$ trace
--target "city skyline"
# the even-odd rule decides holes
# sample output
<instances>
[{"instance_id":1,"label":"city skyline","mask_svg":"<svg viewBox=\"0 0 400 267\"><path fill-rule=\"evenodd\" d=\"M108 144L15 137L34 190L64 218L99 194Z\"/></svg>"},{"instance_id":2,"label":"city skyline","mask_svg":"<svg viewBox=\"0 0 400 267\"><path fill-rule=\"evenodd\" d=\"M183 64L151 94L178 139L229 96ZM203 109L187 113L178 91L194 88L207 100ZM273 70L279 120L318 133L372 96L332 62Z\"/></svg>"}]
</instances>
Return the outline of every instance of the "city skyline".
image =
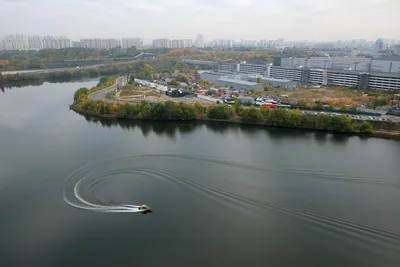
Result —
<instances>
[{"instance_id":1,"label":"city skyline","mask_svg":"<svg viewBox=\"0 0 400 267\"><path fill-rule=\"evenodd\" d=\"M46 0L29 1L25 0L1 0L0 10L3 14L0 18L0 23L7 26L0 29L1 36L20 32L26 35L66 35L72 40L94 37L122 38L128 36L139 36L145 40L165 38L174 39L195 39L198 34L204 34L206 40L218 39L249 40L275 39L325 41L360 39L375 40L379 37L383 38L400 39L400 32L396 31L396 11L400 9L400 2L396 0L354 0L350 2L342 0L317 1L313 0L286 0L280 1L258 0L133 0L91 1L87 0L53 1L50 6Z\"/></svg>"},{"instance_id":2,"label":"city skyline","mask_svg":"<svg viewBox=\"0 0 400 267\"><path fill-rule=\"evenodd\" d=\"M144 42L143 38L133 37L123 37L122 39L114 38L83 38L78 41L71 40L66 36L53 36L49 35L43 36L34 35L36 36L17 34L0 37L0 50L19 50L42 49L55 49L71 47L78 47L98 49L110 49L118 47L125 49L132 47L144 47L151 46L155 48L166 48L175 49L195 47L200 48L208 47L221 48L246 47L269 48L280 48L296 46L301 47L329 49L338 48L343 48L360 49L365 52L369 53L373 52L378 53L390 51L399 55L400 44L400 40L379 38L375 41L368 41L364 39L354 40L340 40L331 42L303 41L296 42L294 41L287 41L283 38L275 40L245 40L215 39L211 41L205 41L203 34L198 34L195 39L171 39L167 38L155 39L148 43Z\"/></svg>"},{"instance_id":3,"label":"city skyline","mask_svg":"<svg viewBox=\"0 0 400 267\"><path fill-rule=\"evenodd\" d=\"M192 40L194 44L199 37L201 37L201 43L212 43L216 41L231 41L234 43L238 43L242 42L246 43L253 42L257 42L261 43L266 42L280 42L291 43L295 42L300 43L302 42L307 43L336 43L345 42L368 43L373 43L380 39L381 39L387 44L400 44L400 39L392 38L383 38L382 36L378 36L372 39L361 38L345 39L329 40L307 39L302 39L296 40L288 38L280 38L270 39L266 38L250 39L243 39L245 38L237 39L225 38L222 36L214 38L206 38L207 36L201 33L193 33L191 37L185 38L173 38L168 36L164 36L151 39L152 38L144 38L140 36L131 35L127 35L119 37L105 36L85 36L81 38L77 39L70 38L68 35L57 34L53 35L49 34L29 34L17 32L0 35L0 40L10 37L15 36L22 36L27 38L31 37L50 38L62 38L71 40L71 42L77 42L82 41L86 39L114 39L118 40L122 42L125 39L140 40L141 45L151 45L154 40L158 40L163 39L172 41L175 40Z\"/></svg>"}]
</instances>

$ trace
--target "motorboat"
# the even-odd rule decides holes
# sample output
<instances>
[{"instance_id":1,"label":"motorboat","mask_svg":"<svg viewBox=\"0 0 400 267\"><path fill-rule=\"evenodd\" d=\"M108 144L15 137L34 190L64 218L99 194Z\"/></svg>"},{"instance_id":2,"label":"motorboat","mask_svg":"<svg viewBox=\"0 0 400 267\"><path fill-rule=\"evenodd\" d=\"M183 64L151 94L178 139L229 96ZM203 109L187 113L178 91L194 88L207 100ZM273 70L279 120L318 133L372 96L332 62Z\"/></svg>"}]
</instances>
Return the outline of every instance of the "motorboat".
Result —
<instances>
[{"instance_id":1,"label":"motorboat","mask_svg":"<svg viewBox=\"0 0 400 267\"><path fill-rule=\"evenodd\" d=\"M151 211L151 208L147 205L140 205L138 208L139 210L144 212L145 211Z\"/></svg>"}]
</instances>

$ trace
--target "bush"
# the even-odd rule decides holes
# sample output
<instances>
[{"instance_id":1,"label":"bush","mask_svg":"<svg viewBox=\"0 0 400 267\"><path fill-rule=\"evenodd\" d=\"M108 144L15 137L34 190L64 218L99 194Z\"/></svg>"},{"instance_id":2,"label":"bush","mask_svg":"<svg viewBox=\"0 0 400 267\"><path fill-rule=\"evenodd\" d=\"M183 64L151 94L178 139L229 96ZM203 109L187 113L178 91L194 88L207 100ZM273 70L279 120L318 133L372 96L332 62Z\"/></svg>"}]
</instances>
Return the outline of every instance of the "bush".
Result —
<instances>
[{"instance_id":1,"label":"bush","mask_svg":"<svg viewBox=\"0 0 400 267\"><path fill-rule=\"evenodd\" d=\"M339 115L341 116L335 116L331 118L331 126L333 131L338 132L353 132L352 121L351 119L343 115Z\"/></svg>"},{"instance_id":2,"label":"bush","mask_svg":"<svg viewBox=\"0 0 400 267\"><path fill-rule=\"evenodd\" d=\"M85 97L89 91L89 89L85 88L81 88L77 90L74 95L74 103L77 102L78 102L78 101L82 96Z\"/></svg>"},{"instance_id":3,"label":"bush","mask_svg":"<svg viewBox=\"0 0 400 267\"><path fill-rule=\"evenodd\" d=\"M362 122L359 126L359 131L362 133L372 133L373 129L373 125L372 127L371 123L367 122Z\"/></svg>"},{"instance_id":4,"label":"bush","mask_svg":"<svg viewBox=\"0 0 400 267\"><path fill-rule=\"evenodd\" d=\"M242 120L245 122L259 122L263 120L263 116L261 112L260 111L256 109L253 106L248 109L244 109L242 112L241 117L242 115Z\"/></svg>"},{"instance_id":5,"label":"bush","mask_svg":"<svg viewBox=\"0 0 400 267\"><path fill-rule=\"evenodd\" d=\"M222 105L215 105L213 106L209 106L207 112L207 114L208 118L213 119L228 119L232 116L231 115L230 109Z\"/></svg>"}]
</instances>

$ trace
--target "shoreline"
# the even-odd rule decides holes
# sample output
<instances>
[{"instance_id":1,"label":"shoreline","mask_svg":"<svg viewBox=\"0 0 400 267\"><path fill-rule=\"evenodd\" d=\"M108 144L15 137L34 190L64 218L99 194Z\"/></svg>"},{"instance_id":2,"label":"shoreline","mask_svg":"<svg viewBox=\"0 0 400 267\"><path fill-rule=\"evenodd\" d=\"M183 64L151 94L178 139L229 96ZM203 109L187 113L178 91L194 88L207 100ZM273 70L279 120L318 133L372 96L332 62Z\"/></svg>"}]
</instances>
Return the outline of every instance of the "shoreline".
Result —
<instances>
[{"instance_id":1,"label":"shoreline","mask_svg":"<svg viewBox=\"0 0 400 267\"><path fill-rule=\"evenodd\" d=\"M321 130L308 128L300 128L272 126L264 123L250 122L245 122L239 119L241 117L237 117L225 120L207 118L203 116L199 118L191 120L156 120L139 118L135 117L131 117L119 118L117 114L111 114L103 115L93 112L82 112L70 107L70 109L79 114L85 116L89 116L106 119L120 121L143 121L166 122L203 122L220 123L236 125L263 126L261 127L269 128L294 129L304 131L324 132L325 133L344 135L349 136L370 137L386 139L395 140L400 141L400 131L393 131L375 130L369 134L356 132L348 133L344 133L325 130Z\"/></svg>"}]
</instances>

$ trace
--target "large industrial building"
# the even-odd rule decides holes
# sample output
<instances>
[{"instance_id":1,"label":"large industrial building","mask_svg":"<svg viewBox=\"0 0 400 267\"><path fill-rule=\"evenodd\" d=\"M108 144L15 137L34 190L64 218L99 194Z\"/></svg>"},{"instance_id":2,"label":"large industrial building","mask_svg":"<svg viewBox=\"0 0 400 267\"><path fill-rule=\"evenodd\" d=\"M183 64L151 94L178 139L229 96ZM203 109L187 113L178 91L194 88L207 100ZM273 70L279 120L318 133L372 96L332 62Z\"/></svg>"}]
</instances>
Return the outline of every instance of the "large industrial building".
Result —
<instances>
[{"instance_id":1,"label":"large industrial building","mask_svg":"<svg viewBox=\"0 0 400 267\"><path fill-rule=\"evenodd\" d=\"M280 79L287 79L303 83L326 85L338 85L349 86L357 88L394 89L400 88L400 57L391 57L379 59L361 58L349 58L345 57L339 58L319 57L321 58L274 58L274 66L270 66L269 73L269 77Z\"/></svg>"},{"instance_id":2,"label":"large industrial building","mask_svg":"<svg viewBox=\"0 0 400 267\"><path fill-rule=\"evenodd\" d=\"M264 85L269 78L269 84L276 88L292 88L299 83L305 84L328 85L337 85L346 86L363 89L371 88L378 89L396 89L400 88L400 57L393 57L379 59L359 58L315 58L311 60L304 58L274 58L274 66L268 65L263 65L240 63L232 61L206 61L186 60L185 63L196 65L200 64L212 66L214 71L200 74L202 79L215 83L222 77L231 75L233 79L243 80L248 82L252 82L256 81L258 77L262 77ZM353 67L347 68L349 63Z\"/></svg>"},{"instance_id":3,"label":"large industrial building","mask_svg":"<svg viewBox=\"0 0 400 267\"><path fill-rule=\"evenodd\" d=\"M248 81L239 79L228 78L226 77L222 77L216 81L216 84L219 85L224 85L235 88L249 91L248 90L252 89L256 90L261 91L264 89L264 85L253 82Z\"/></svg>"},{"instance_id":4,"label":"large industrial building","mask_svg":"<svg viewBox=\"0 0 400 267\"><path fill-rule=\"evenodd\" d=\"M253 82L257 82L260 77L263 85L263 87L268 84L271 85L272 88L289 89L294 89L298 87L298 83L292 80L286 79L279 79L261 76L259 75L253 74L247 76L248 81Z\"/></svg>"},{"instance_id":5,"label":"large industrial building","mask_svg":"<svg viewBox=\"0 0 400 267\"><path fill-rule=\"evenodd\" d=\"M252 64L248 64L244 62L243 63L239 63L232 61L220 61L222 62L218 62L216 71L221 72L235 73L233 72L248 74L254 74L265 75L268 69L268 66L266 65Z\"/></svg>"},{"instance_id":6,"label":"large industrial building","mask_svg":"<svg viewBox=\"0 0 400 267\"><path fill-rule=\"evenodd\" d=\"M294 81L290 80L277 79L263 76L264 75L254 74L256 73L250 74L234 72L229 73L225 72L200 71L200 76L202 80L206 80L212 83L219 85L224 85L244 90L248 90L252 89L259 90L264 90L266 84L270 84L272 88L287 89L293 89L297 87L298 83ZM262 82L261 83L257 83L258 78L261 78Z\"/></svg>"}]
</instances>

